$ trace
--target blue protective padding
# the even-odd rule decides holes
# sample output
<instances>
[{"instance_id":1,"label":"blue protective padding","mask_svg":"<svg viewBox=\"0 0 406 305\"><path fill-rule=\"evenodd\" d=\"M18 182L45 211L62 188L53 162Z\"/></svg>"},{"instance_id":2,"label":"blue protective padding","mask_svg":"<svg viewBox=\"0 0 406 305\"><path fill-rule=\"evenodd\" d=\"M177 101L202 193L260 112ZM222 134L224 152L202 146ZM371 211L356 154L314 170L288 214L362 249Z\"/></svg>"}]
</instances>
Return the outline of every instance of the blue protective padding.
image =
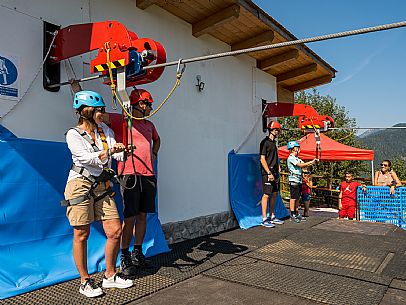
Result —
<instances>
[{"instance_id":1,"label":"blue protective padding","mask_svg":"<svg viewBox=\"0 0 406 305\"><path fill-rule=\"evenodd\" d=\"M406 187L397 187L393 195L390 194L390 188L386 186L368 186L366 192L363 192L361 187L358 187L357 192L357 200L360 217L360 220L364 221L377 222L390 223L399 227L406 229Z\"/></svg>"},{"instance_id":2,"label":"blue protective padding","mask_svg":"<svg viewBox=\"0 0 406 305\"><path fill-rule=\"evenodd\" d=\"M260 167L259 154L237 154L233 151L231 151L228 156L229 186L229 196L232 209L241 228L246 229L260 225L262 221L261 200L263 194L262 189L262 178L260 172ZM284 218L289 216L289 212L284 205L280 194L278 194L275 204L275 214L277 218Z\"/></svg>"},{"instance_id":3,"label":"blue protective padding","mask_svg":"<svg viewBox=\"0 0 406 305\"><path fill-rule=\"evenodd\" d=\"M65 143L59 143L13 138L9 133L6 137L0 138L0 256L0 299L6 298L78 277L72 256L72 241L73 231L65 215L67 209L60 206L71 161L70 153ZM105 269L104 248L106 240L102 227L98 222L91 225L91 232L88 243L88 265L90 274ZM147 256L169 251L157 214L150 214L147 218L147 230L143 250ZM122 205L120 196L116 195L117 208L122 212Z\"/></svg>"},{"instance_id":4,"label":"blue protective padding","mask_svg":"<svg viewBox=\"0 0 406 305\"><path fill-rule=\"evenodd\" d=\"M0 124L0 141L3 141L10 138L16 138L16 136L6 128Z\"/></svg>"}]
</instances>

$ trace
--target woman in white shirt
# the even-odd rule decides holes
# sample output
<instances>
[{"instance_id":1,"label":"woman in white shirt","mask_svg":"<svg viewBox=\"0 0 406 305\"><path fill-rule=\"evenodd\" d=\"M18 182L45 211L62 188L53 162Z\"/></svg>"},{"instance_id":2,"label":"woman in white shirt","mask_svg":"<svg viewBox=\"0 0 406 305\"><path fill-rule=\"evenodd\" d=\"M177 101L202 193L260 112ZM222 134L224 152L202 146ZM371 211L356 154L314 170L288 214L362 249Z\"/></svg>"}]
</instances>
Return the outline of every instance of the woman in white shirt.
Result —
<instances>
[{"instance_id":1,"label":"woman in white shirt","mask_svg":"<svg viewBox=\"0 0 406 305\"><path fill-rule=\"evenodd\" d=\"M116 143L113 131L102 122L105 109L103 98L98 93L91 91L80 91L75 94L73 106L79 116L78 126L69 130L66 135L67 144L72 154L73 165L69 173L67 184L65 190L65 202L67 206L67 217L74 230L73 247L73 255L75 263L81 278L81 283L79 292L88 297L95 297L103 294L102 289L96 285L93 279L89 276L87 266L87 242L90 232L90 224L94 221L101 221L107 238L105 249L106 269L102 284L102 288L127 288L133 285L132 281L115 272L116 262L120 244L121 228L119 216L108 179L111 173L109 169L111 157L123 161L125 146L121 143Z\"/></svg>"}]
</instances>

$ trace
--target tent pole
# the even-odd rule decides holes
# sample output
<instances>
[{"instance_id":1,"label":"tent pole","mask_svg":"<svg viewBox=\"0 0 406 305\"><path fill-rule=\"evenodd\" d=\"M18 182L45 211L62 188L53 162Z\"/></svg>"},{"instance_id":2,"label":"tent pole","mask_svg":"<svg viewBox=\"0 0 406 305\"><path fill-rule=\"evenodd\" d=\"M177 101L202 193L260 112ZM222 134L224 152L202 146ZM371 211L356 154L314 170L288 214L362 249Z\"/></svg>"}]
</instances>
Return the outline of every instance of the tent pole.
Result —
<instances>
[{"instance_id":1,"label":"tent pole","mask_svg":"<svg viewBox=\"0 0 406 305\"><path fill-rule=\"evenodd\" d=\"M371 183L372 181L371 185L375 184L374 183L374 160L371 160Z\"/></svg>"}]
</instances>

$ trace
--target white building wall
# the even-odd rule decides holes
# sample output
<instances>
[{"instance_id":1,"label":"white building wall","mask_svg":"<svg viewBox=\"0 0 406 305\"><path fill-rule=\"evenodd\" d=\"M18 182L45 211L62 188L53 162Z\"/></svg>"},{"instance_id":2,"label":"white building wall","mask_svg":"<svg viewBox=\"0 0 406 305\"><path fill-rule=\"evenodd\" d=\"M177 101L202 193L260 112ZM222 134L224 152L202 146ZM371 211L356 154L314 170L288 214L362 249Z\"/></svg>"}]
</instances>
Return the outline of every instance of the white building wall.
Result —
<instances>
[{"instance_id":1,"label":"white building wall","mask_svg":"<svg viewBox=\"0 0 406 305\"><path fill-rule=\"evenodd\" d=\"M259 144L263 137L259 117L261 113L261 99L272 101L276 99L276 85L275 78L255 68L255 60L244 55L203 62L188 64L180 86L160 112L152 119L160 133L162 146L159 155L159 177L158 181L160 218L163 223L188 219L229 210L227 154L244 140L256 121L259 122L240 152L257 153ZM135 7L134 1L128 0L113 1L47 0L25 1L1 1L0 12L0 39L9 43L0 45L0 51L21 56L21 91L25 92L41 63L42 53L42 22L31 15L62 26L91 21L117 20L141 37L149 37L162 43L167 52L168 61L227 51L231 48L207 34L198 38L192 37L192 26L156 6L152 6L144 11ZM57 141L64 141L64 132L77 121L71 106L71 94L68 87L64 87L57 93L46 92L42 87L42 72L27 95L0 123L19 137ZM159 80L143 87L151 92L157 104L163 100L175 82L175 67L168 67ZM90 75L88 65L82 62L89 62L89 54L71 59L77 78ZM101 92L108 104L111 95L107 86L98 80L82 84L84 88ZM196 87L196 75L201 75L206 88L200 93ZM62 80L66 80L65 65L61 63ZM13 8L26 14L7 9L5 6Z\"/></svg>"}]
</instances>

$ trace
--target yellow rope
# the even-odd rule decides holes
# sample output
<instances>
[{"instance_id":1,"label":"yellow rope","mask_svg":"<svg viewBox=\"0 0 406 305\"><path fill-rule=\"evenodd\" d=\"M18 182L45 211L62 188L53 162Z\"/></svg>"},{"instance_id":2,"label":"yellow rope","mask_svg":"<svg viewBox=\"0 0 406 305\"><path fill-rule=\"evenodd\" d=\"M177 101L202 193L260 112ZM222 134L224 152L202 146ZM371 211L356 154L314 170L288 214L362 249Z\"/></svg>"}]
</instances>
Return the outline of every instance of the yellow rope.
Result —
<instances>
[{"instance_id":1,"label":"yellow rope","mask_svg":"<svg viewBox=\"0 0 406 305\"><path fill-rule=\"evenodd\" d=\"M111 66L110 55L111 48L110 46L110 42L105 42L104 46L106 50L106 56L109 74L111 91L112 91L112 107L115 111L117 108L117 107L115 103L114 98L116 95L116 86L114 82Z\"/></svg>"},{"instance_id":2,"label":"yellow rope","mask_svg":"<svg viewBox=\"0 0 406 305\"><path fill-rule=\"evenodd\" d=\"M162 107L167 101L176 89L180 84L180 81L182 74L178 72L176 81L173 87L167 96L163 101L150 115L142 117L141 118L135 117L131 114L128 111L125 107L120 99L117 95L118 94L115 95L117 100L122 108L126 115L132 119L137 120L144 120L149 118L156 114Z\"/></svg>"},{"instance_id":3,"label":"yellow rope","mask_svg":"<svg viewBox=\"0 0 406 305\"><path fill-rule=\"evenodd\" d=\"M111 52L110 44L109 42L105 42L104 46L106 50L106 56L109 73L110 80L111 84L110 85L112 93L112 105L113 109L117 108L114 102L114 98L118 101L123 110L126 115L132 119L137 120L144 120L149 118L156 114L163 106L167 101L176 89L180 84L180 81L182 76L182 72L178 72L177 75L176 81L173 87L167 96L163 101L150 115L142 117L142 118L135 117L130 113L128 111L121 100L117 94L116 89L116 85L115 85L112 73L110 57L110 50Z\"/></svg>"},{"instance_id":4,"label":"yellow rope","mask_svg":"<svg viewBox=\"0 0 406 305\"><path fill-rule=\"evenodd\" d=\"M346 139L349 138L349 137L354 135L354 132L350 132L350 133L342 138L334 140L337 141L338 141L338 142Z\"/></svg>"},{"instance_id":5,"label":"yellow rope","mask_svg":"<svg viewBox=\"0 0 406 305\"><path fill-rule=\"evenodd\" d=\"M319 159L319 154L320 156L320 160L321 158L321 143L317 144L317 137L316 139L316 158ZM316 129L316 128L312 119L312 117L310 117L310 118L312 125L313 128L315 133L315 137L318 133L318 136L320 136L320 129Z\"/></svg>"}]
</instances>

